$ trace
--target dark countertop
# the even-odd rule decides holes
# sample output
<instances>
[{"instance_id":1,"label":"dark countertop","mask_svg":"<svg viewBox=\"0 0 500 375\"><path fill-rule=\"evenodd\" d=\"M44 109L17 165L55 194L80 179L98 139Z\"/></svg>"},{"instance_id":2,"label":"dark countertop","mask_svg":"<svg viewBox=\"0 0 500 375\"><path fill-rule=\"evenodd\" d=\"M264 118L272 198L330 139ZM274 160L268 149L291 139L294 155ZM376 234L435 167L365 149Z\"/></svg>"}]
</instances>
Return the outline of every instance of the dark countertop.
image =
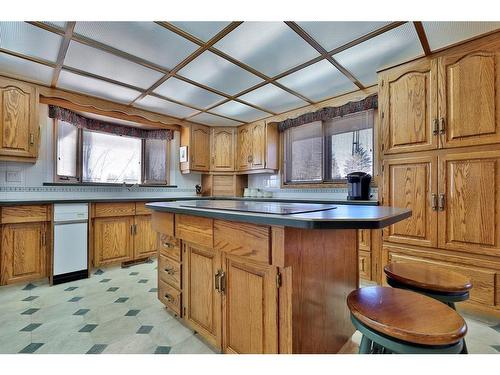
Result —
<instances>
[{"instance_id":1,"label":"dark countertop","mask_svg":"<svg viewBox=\"0 0 500 375\"><path fill-rule=\"evenodd\" d=\"M249 212L245 207L240 207L245 211L235 211L223 209L209 209L197 207L185 207L184 204L192 204L192 201L185 201L179 200L174 202L156 202L148 203L147 206L153 210L184 214L265 225L274 225L294 227L308 229L379 229L395 223L411 216L411 210L383 206L363 205L331 204L337 208L327 210L285 215ZM307 206L300 203L295 203L296 208ZM241 201L235 201L236 208ZM280 201L273 204L280 205ZM290 206L293 204L285 203Z\"/></svg>"},{"instance_id":2,"label":"dark countertop","mask_svg":"<svg viewBox=\"0 0 500 375\"><path fill-rule=\"evenodd\" d=\"M65 198L43 199L10 199L0 200L0 206L39 204L68 203L87 203L110 202L125 202L129 201L146 202L171 202L179 200L227 200L250 201L275 202L306 203L329 203L351 205L378 205L378 201L371 200L367 201L330 200L305 198L268 198L246 197L212 197L189 196L185 197L160 197L146 198L142 197L110 198Z\"/></svg>"}]
</instances>

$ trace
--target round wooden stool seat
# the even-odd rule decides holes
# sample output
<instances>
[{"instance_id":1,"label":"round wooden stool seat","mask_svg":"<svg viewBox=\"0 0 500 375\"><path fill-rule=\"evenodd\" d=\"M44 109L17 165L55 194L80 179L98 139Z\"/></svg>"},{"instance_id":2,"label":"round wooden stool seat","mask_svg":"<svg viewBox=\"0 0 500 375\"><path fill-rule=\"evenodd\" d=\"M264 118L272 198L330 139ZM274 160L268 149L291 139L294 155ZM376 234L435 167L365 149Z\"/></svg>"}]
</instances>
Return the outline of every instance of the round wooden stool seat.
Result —
<instances>
[{"instance_id":1,"label":"round wooden stool seat","mask_svg":"<svg viewBox=\"0 0 500 375\"><path fill-rule=\"evenodd\" d=\"M405 287L409 289L417 290L434 294L461 295L466 294L467 300L469 291L472 287L471 280L467 277L455 272L449 271L437 266L414 263L404 263L398 262L389 264L384 267L384 271L387 277L389 284L396 281L397 286Z\"/></svg>"},{"instance_id":2,"label":"round wooden stool seat","mask_svg":"<svg viewBox=\"0 0 500 375\"><path fill-rule=\"evenodd\" d=\"M369 329L392 339L400 340L406 343L429 346L444 346L456 344L462 340L467 331L466 323L456 311L435 299L407 290L388 287L373 286L358 289L350 293L347 299L347 303L353 317Z\"/></svg>"}]
</instances>

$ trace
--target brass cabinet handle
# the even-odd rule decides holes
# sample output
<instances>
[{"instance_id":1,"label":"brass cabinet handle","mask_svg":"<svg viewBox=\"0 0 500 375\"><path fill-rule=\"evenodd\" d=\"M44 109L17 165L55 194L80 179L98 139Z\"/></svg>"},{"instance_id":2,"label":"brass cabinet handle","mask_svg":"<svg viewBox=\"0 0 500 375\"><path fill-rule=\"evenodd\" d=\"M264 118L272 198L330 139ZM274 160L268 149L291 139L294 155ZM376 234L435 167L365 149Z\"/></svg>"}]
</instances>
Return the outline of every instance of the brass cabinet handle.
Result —
<instances>
[{"instance_id":1,"label":"brass cabinet handle","mask_svg":"<svg viewBox=\"0 0 500 375\"><path fill-rule=\"evenodd\" d=\"M137 224L135 224L133 225L134 229L134 235L137 235Z\"/></svg>"},{"instance_id":2,"label":"brass cabinet handle","mask_svg":"<svg viewBox=\"0 0 500 375\"><path fill-rule=\"evenodd\" d=\"M436 117L433 121L433 135L438 135L439 133L439 121Z\"/></svg>"},{"instance_id":3,"label":"brass cabinet handle","mask_svg":"<svg viewBox=\"0 0 500 375\"><path fill-rule=\"evenodd\" d=\"M30 145L33 145L34 143L34 133L30 133Z\"/></svg>"},{"instance_id":4,"label":"brass cabinet handle","mask_svg":"<svg viewBox=\"0 0 500 375\"><path fill-rule=\"evenodd\" d=\"M214 276L214 281L215 289L219 294L220 292L220 270L217 270L216 274Z\"/></svg>"},{"instance_id":5,"label":"brass cabinet handle","mask_svg":"<svg viewBox=\"0 0 500 375\"><path fill-rule=\"evenodd\" d=\"M439 197L439 209L440 211L444 211L445 207L445 194L440 194Z\"/></svg>"},{"instance_id":6,"label":"brass cabinet handle","mask_svg":"<svg viewBox=\"0 0 500 375\"><path fill-rule=\"evenodd\" d=\"M222 295L223 294L225 293L225 289L226 285L225 286L226 280L226 276L224 271L220 271L219 282L219 291Z\"/></svg>"},{"instance_id":7,"label":"brass cabinet handle","mask_svg":"<svg viewBox=\"0 0 500 375\"><path fill-rule=\"evenodd\" d=\"M167 293L166 292L165 297L167 300L168 301L172 303L176 300L169 294Z\"/></svg>"},{"instance_id":8,"label":"brass cabinet handle","mask_svg":"<svg viewBox=\"0 0 500 375\"><path fill-rule=\"evenodd\" d=\"M130 227L130 234L133 235L134 235L134 227L133 223Z\"/></svg>"},{"instance_id":9,"label":"brass cabinet handle","mask_svg":"<svg viewBox=\"0 0 500 375\"><path fill-rule=\"evenodd\" d=\"M172 268L165 268L164 271L168 273L166 274L173 275L175 274L175 270Z\"/></svg>"},{"instance_id":10,"label":"brass cabinet handle","mask_svg":"<svg viewBox=\"0 0 500 375\"><path fill-rule=\"evenodd\" d=\"M164 247L169 248L174 248L174 245L168 242L164 242L163 245Z\"/></svg>"},{"instance_id":11,"label":"brass cabinet handle","mask_svg":"<svg viewBox=\"0 0 500 375\"><path fill-rule=\"evenodd\" d=\"M446 118L442 117L440 119L440 134L445 134L445 119Z\"/></svg>"},{"instance_id":12,"label":"brass cabinet handle","mask_svg":"<svg viewBox=\"0 0 500 375\"><path fill-rule=\"evenodd\" d=\"M437 194L433 193L431 196L431 206L433 211L436 211L438 208L438 198Z\"/></svg>"}]
</instances>

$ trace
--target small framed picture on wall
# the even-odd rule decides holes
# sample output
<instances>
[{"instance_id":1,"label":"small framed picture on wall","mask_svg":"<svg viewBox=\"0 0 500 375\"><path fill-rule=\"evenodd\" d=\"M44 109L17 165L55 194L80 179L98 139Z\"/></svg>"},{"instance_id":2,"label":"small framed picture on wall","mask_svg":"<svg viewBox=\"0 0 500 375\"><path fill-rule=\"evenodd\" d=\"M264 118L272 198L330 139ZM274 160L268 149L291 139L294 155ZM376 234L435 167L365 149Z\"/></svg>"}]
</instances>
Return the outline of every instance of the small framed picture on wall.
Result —
<instances>
[{"instance_id":1,"label":"small framed picture on wall","mask_svg":"<svg viewBox=\"0 0 500 375\"><path fill-rule=\"evenodd\" d=\"M181 146L179 149L179 154L180 162L188 162L188 146Z\"/></svg>"}]
</instances>

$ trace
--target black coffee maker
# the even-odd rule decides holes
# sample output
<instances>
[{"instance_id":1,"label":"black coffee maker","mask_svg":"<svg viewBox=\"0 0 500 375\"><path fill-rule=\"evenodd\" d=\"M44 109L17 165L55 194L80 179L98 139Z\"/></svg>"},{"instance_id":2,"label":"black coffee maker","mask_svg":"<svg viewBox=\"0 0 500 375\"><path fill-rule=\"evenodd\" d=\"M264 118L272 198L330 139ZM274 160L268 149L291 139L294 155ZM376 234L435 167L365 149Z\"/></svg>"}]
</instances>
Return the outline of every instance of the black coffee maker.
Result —
<instances>
[{"instance_id":1,"label":"black coffee maker","mask_svg":"<svg viewBox=\"0 0 500 375\"><path fill-rule=\"evenodd\" d=\"M349 200L369 200L369 193L370 189L371 175L363 172L354 172L347 174L348 195L347 198Z\"/></svg>"}]
</instances>

